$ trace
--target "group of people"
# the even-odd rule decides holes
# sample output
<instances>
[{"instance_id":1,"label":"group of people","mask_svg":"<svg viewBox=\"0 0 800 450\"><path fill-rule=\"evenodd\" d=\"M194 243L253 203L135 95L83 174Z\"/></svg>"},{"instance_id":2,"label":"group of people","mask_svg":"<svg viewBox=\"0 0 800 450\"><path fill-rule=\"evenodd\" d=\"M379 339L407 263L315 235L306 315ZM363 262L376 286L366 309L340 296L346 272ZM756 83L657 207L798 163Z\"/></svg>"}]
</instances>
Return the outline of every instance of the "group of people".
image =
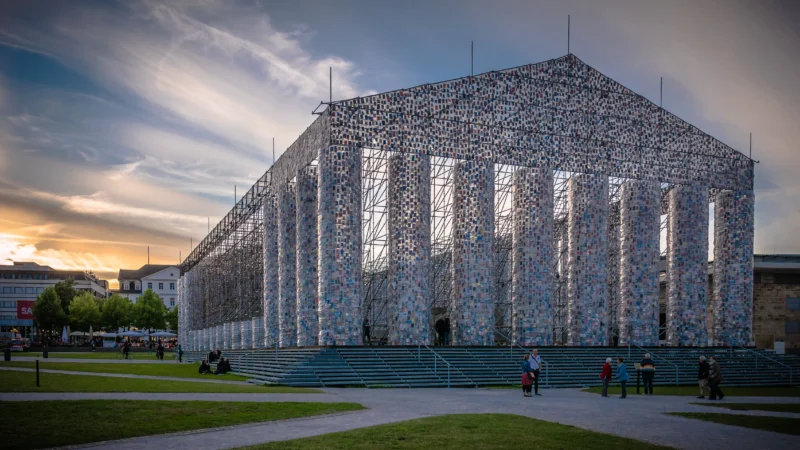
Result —
<instances>
[{"instance_id":1,"label":"group of people","mask_svg":"<svg viewBox=\"0 0 800 450\"><path fill-rule=\"evenodd\" d=\"M206 359L202 361L199 370L199 374L207 374L224 375L224 374L232 371L229 358L223 357L221 352L218 348L216 351L211 351ZM217 361L216 370L212 371L210 363Z\"/></svg>"},{"instance_id":2,"label":"group of people","mask_svg":"<svg viewBox=\"0 0 800 450\"><path fill-rule=\"evenodd\" d=\"M700 391L699 399L705 399L705 392L709 390L709 400L723 399L724 394L720 388L723 379L720 365L714 356L710 357L711 363L707 362L706 357L702 355L699 360L698 378ZM651 396L654 392L653 383L655 376L656 366L649 353L646 353L640 363L640 368L645 395ZM629 379L629 375L623 357L618 357L617 362L617 379L621 388L621 399L625 399L627 395L626 384ZM608 397L608 387L612 378L612 358L607 358L601 370L600 376L602 383L601 397Z\"/></svg>"},{"instance_id":3,"label":"group of people","mask_svg":"<svg viewBox=\"0 0 800 450\"><path fill-rule=\"evenodd\" d=\"M535 348L532 353L524 355L524 358L521 367L522 372L521 379L522 389L525 397L540 396L539 391L539 379L541 366L545 364ZM533 394L530 393L533 389Z\"/></svg>"}]
</instances>

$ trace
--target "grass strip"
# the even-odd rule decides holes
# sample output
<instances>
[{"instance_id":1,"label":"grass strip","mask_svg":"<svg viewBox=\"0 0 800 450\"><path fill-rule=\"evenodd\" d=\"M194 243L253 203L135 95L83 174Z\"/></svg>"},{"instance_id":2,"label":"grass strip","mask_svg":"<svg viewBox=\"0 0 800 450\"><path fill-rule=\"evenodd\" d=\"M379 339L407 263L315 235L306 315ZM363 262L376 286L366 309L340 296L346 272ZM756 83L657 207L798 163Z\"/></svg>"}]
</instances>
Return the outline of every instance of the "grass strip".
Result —
<instances>
[{"instance_id":1,"label":"grass strip","mask_svg":"<svg viewBox=\"0 0 800 450\"><path fill-rule=\"evenodd\" d=\"M718 413L700 413L677 412L673 413L666 413L671 415L729 425L793 435L800 435L800 418L793 418L762 416L742 415Z\"/></svg>"},{"instance_id":2,"label":"grass strip","mask_svg":"<svg viewBox=\"0 0 800 450\"><path fill-rule=\"evenodd\" d=\"M40 373L40 387L36 387L36 377L34 372L6 371L0 371L0 392L136 392L159 393L319 393L319 390L281 386L236 385L228 384L191 382L191 380L181 381L142 379L44 373Z\"/></svg>"},{"instance_id":3,"label":"grass strip","mask_svg":"<svg viewBox=\"0 0 800 450\"><path fill-rule=\"evenodd\" d=\"M800 388L788 387L723 387L724 392L726 397L741 396L787 397L800 397ZM696 386L654 386L654 395L699 396L699 388ZM582 390L586 392L601 394L601 387L593 387ZM620 388L612 385L609 389L609 395L620 394ZM627 389L628 395L636 395L636 387L628 384ZM641 392L644 392L642 388Z\"/></svg>"},{"instance_id":4,"label":"grass strip","mask_svg":"<svg viewBox=\"0 0 800 450\"><path fill-rule=\"evenodd\" d=\"M405 449L479 449L483 450L519 448L563 449L655 449L666 448L631 439L586 430L567 425L543 421L510 414L459 414L425 418L293 440L276 442L251 447L247 449L295 449L299 450L324 449L340 450Z\"/></svg>"},{"instance_id":5,"label":"grass strip","mask_svg":"<svg viewBox=\"0 0 800 450\"><path fill-rule=\"evenodd\" d=\"M208 374L202 375L198 373L199 364L195 363L189 364L148 364L126 363L93 363L87 362L81 363L39 361L40 369L62 370L98 373L130 374L137 375L162 376L185 378L213 379L235 381L247 381L246 377L229 374L216 376ZM0 363L0 367L10 367L35 368L35 361L12 361Z\"/></svg>"},{"instance_id":6,"label":"grass strip","mask_svg":"<svg viewBox=\"0 0 800 450\"><path fill-rule=\"evenodd\" d=\"M3 448L21 450L87 443L174 432L295 418L363 409L361 405L353 403L302 403L294 402L272 403L188 401L133 401L117 402L101 400L77 400L79 401L27 402L0 402L0 408L5 411L13 411L18 420L0 420L0 433L3 437Z\"/></svg>"},{"instance_id":7,"label":"grass strip","mask_svg":"<svg viewBox=\"0 0 800 450\"><path fill-rule=\"evenodd\" d=\"M47 355L51 358L76 359L95 359L104 360L102 359L114 360L118 359L119 351L113 352L51 352ZM131 352L135 360L157 360L155 352L149 354L146 352ZM12 354L12 361L18 357L31 357L43 359L42 352L23 352ZM171 360L175 359L173 352L165 352L164 360Z\"/></svg>"},{"instance_id":8,"label":"grass strip","mask_svg":"<svg viewBox=\"0 0 800 450\"><path fill-rule=\"evenodd\" d=\"M698 402L689 404L695 405L711 407L723 408L731 410L738 410L742 411L746 410L763 411L779 412L796 413L800 413L800 404L795 403L793 404L777 404L755 403L703 403Z\"/></svg>"}]
</instances>

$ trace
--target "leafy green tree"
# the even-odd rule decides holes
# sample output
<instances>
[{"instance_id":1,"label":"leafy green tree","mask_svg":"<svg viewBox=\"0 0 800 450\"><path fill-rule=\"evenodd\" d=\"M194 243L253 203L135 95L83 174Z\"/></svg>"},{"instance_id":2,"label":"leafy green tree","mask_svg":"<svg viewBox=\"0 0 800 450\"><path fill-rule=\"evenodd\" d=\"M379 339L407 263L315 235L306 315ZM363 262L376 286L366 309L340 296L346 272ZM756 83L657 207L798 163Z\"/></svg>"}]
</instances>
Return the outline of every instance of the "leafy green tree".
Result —
<instances>
[{"instance_id":1,"label":"leafy green tree","mask_svg":"<svg viewBox=\"0 0 800 450\"><path fill-rule=\"evenodd\" d=\"M55 288L51 286L45 289L38 297L33 309L33 314L41 330L51 332L55 327L59 327L65 325L68 319L62 308L60 299Z\"/></svg>"},{"instance_id":2,"label":"leafy green tree","mask_svg":"<svg viewBox=\"0 0 800 450\"><path fill-rule=\"evenodd\" d=\"M166 328L166 323L165 318L166 308L158 295L149 288L142 295L138 297L137 301L133 306L133 324L140 329L162 329Z\"/></svg>"},{"instance_id":3,"label":"leafy green tree","mask_svg":"<svg viewBox=\"0 0 800 450\"><path fill-rule=\"evenodd\" d=\"M65 280L60 282L55 285L55 290L60 300L62 308L65 314L69 314L69 310L71 302L78 292L74 287L74 281L72 278L68 278Z\"/></svg>"},{"instance_id":4,"label":"leafy green tree","mask_svg":"<svg viewBox=\"0 0 800 450\"><path fill-rule=\"evenodd\" d=\"M70 307L70 320L71 326L74 330L88 332L90 327L96 327L100 324L101 318L101 313L97 302L92 294L88 292L82 292L73 298Z\"/></svg>"},{"instance_id":5,"label":"leafy green tree","mask_svg":"<svg viewBox=\"0 0 800 450\"><path fill-rule=\"evenodd\" d=\"M129 299L118 294L114 293L104 302L101 313L101 323L106 330L116 332L119 328L131 326L131 318L132 304Z\"/></svg>"},{"instance_id":6,"label":"leafy green tree","mask_svg":"<svg viewBox=\"0 0 800 450\"><path fill-rule=\"evenodd\" d=\"M167 325L169 329L175 333L178 333L179 323L178 308L174 307L170 309L165 313L165 320Z\"/></svg>"}]
</instances>

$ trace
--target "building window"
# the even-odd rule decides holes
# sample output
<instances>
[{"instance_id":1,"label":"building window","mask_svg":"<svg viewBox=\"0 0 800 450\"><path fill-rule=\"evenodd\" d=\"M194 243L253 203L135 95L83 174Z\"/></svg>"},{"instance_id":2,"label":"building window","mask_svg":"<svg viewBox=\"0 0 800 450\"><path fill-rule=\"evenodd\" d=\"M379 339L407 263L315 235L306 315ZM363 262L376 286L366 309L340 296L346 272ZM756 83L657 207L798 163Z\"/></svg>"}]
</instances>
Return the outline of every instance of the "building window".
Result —
<instances>
[{"instance_id":1,"label":"building window","mask_svg":"<svg viewBox=\"0 0 800 450\"><path fill-rule=\"evenodd\" d=\"M174 307L175 305L175 300L174 298L170 298L170 307Z\"/></svg>"},{"instance_id":2,"label":"building window","mask_svg":"<svg viewBox=\"0 0 800 450\"><path fill-rule=\"evenodd\" d=\"M22 294L24 293L24 289L21 287L15 287L14 289L14 293L17 294Z\"/></svg>"},{"instance_id":3,"label":"building window","mask_svg":"<svg viewBox=\"0 0 800 450\"><path fill-rule=\"evenodd\" d=\"M26 294L35 294L35 288L33 287L26 287Z\"/></svg>"},{"instance_id":4,"label":"building window","mask_svg":"<svg viewBox=\"0 0 800 450\"><path fill-rule=\"evenodd\" d=\"M175 283L173 282L174 283L170 283L170 285L169 289L171 290L175 290Z\"/></svg>"},{"instance_id":5,"label":"building window","mask_svg":"<svg viewBox=\"0 0 800 450\"><path fill-rule=\"evenodd\" d=\"M787 298L787 302L786 306L787 310L794 311L800 311L800 297L795 297L797 298Z\"/></svg>"},{"instance_id":6,"label":"building window","mask_svg":"<svg viewBox=\"0 0 800 450\"><path fill-rule=\"evenodd\" d=\"M164 284L162 283L158 283L158 288L159 290L163 290L163 288Z\"/></svg>"},{"instance_id":7,"label":"building window","mask_svg":"<svg viewBox=\"0 0 800 450\"><path fill-rule=\"evenodd\" d=\"M135 283L131 281L129 284L129 289L130 291L134 291L135 289Z\"/></svg>"},{"instance_id":8,"label":"building window","mask_svg":"<svg viewBox=\"0 0 800 450\"><path fill-rule=\"evenodd\" d=\"M13 289L12 287L4 286L2 292L5 294L11 294L13 293Z\"/></svg>"},{"instance_id":9,"label":"building window","mask_svg":"<svg viewBox=\"0 0 800 450\"><path fill-rule=\"evenodd\" d=\"M774 274L774 284L783 284L796 285L800 284L800 274L786 273L778 273Z\"/></svg>"},{"instance_id":10,"label":"building window","mask_svg":"<svg viewBox=\"0 0 800 450\"><path fill-rule=\"evenodd\" d=\"M800 321L787 321L785 324L785 330L786 334L800 334Z\"/></svg>"},{"instance_id":11,"label":"building window","mask_svg":"<svg viewBox=\"0 0 800 450\"><path fill-rule=\"evenodd\" d=\"M150 289L152 289L153 285L152 282L148 282L147 284L147 288Z\"/></svg>"}]
</instances>

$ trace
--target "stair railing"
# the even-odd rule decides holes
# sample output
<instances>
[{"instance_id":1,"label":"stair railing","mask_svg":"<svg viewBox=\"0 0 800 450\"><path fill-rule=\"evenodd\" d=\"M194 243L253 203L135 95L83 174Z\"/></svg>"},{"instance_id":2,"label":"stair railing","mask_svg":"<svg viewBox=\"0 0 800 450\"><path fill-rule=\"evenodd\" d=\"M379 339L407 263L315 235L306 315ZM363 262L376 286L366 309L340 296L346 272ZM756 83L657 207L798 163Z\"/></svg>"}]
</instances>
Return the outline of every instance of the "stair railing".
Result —
<instances>
[{"instance_id":1,"label":"stair railing","mask_svg":"<svg viewBox=\"0 0 800 450\"><path fill-rule=\"evenodd\" d=\"M677 387L680 383L679 378L679 366L666 359L665 357L658 357L660 361L662 361L674 367L675 369L675 381ZM630 346L632 345L642 351L646 354L650 354L653 360L655 360L657 356L652 350L648 350L638 345L629 343L629 355L630 353Z\"/></svg>"},{"instance_id":2,"label":"stair railing","mask_svg":"<svg viewBox=\"0 0 800 450\"><path fill-rule=\"evenodd\" d=\"M755 355L756 365L757 370L758 368L758 358L760 357L773 362L781 366L788 368L789 372L789 384L792 385L793 383L793 367L789 365L752 350L745 347L738 346L739 349L744 350L751 353Z\"/></svg>"},{"instance_id":3,"label":"stair railing","mask_svg":"<svg viewBox=\"0 0 800 450\"><path fill-rule=\"evenodd\" d=\"M440 358L447 366L447 384L448 390L451 386L451 370L452 368L450 363L426 344L423 346L430 351L434 356L434 375L438 377L437 368L437 362ZM418 355L421 350L418 345Z\"/></svg>"}]
</instances>

